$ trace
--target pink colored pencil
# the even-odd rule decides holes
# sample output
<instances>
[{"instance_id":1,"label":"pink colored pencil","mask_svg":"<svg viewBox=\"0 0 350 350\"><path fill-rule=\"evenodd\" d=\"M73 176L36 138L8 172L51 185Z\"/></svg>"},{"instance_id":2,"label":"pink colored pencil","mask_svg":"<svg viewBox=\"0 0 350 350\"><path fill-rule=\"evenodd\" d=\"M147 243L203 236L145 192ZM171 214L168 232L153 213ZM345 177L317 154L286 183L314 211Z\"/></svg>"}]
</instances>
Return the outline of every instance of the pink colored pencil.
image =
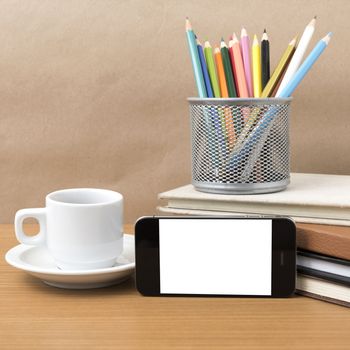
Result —
<instances>
[{"instance_id":1,"label":"pink colored pencil","mask_svg":"<svg viewBox=\"0 0 350 350\"><path fill-rule=\"evenodd\" d=\"M252 79L251 64L251 60L250 53L251 49L250 44L249 37L245 28L242 28L241 35L241 48L243 60L245 76L246 78L246 83L249 97L253 97L253 86Z\"/></svg>"},{"instance_id":2,"label":"pink colored pencil","mask_svg":"<svg viewBox=\"0 0 350 350\"><path fill-rule=\"evenodd\" d=\"M248 92L244 68L239 42L237 38L235 32L232 37L232 40L229 42L230 52L232 56L234 78L236 83L238 95L240 97L245 98L249 97Z\"/></svg>"}]
</instances>

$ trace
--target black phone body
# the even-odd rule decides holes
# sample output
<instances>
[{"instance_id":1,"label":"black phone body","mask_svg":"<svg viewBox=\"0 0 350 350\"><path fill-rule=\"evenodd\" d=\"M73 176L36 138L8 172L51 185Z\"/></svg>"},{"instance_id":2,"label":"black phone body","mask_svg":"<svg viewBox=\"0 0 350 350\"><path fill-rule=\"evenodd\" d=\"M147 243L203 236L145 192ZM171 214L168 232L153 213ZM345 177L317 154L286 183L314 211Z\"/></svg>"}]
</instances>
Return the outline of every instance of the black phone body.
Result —
<instances>
[{"instance_id":1,"label":"black phone body","mask_svg":"<svg viewBox=\"0 0 350 350\"><path fill-rule=\"evenodd\" d=\"M217 296L266 297L286 297L291 295L295 292L296 272L296 230L294 222L290 218L232 217L142 217L135 223L136 287L141 294L147 296Z\"/></svg>"}]
</instances>

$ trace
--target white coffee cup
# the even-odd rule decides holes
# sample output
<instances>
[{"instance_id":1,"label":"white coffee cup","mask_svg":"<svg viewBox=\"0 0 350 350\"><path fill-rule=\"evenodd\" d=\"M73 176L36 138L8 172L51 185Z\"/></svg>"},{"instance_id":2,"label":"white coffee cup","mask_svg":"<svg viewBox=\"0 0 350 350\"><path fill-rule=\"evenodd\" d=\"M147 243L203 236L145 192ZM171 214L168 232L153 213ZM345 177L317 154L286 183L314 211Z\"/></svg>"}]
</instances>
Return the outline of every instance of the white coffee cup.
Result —
<instances>
[{"instance_id":1,"label":"white coffee cup","mask_svg":"<svg viewBox=\"0 0 350 350\"><path fill-rule=\"evenodd\" d=\"M119 193L110 190L86 188L60 190L46 195L46 208L40 208L22 209L17 212L15 218L15 233L19 242L30 245L45 245L55 260L58 267L65 270L99 269L113 266L118 256L123 252L123 196ZM38 220L40 227L39 233L34 236L27 236L23 231L23 221L27 218L34 218Z\"/></svg>"}]
</instances>

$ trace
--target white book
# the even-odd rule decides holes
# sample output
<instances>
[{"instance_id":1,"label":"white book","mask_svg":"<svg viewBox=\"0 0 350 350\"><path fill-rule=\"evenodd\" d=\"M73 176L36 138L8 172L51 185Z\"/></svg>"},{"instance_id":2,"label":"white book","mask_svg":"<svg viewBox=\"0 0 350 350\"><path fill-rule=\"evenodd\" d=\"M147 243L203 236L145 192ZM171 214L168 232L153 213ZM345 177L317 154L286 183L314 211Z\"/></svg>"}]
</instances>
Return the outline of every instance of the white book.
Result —
<instances>
[{"instance_id":1,"label":"white book","mask_svg":"<svg viewBox=\"0 0 350 350\"><path fill-rule=\"evenodd\" d=\"M297 293L307 296L335 303L345 306L350 307L350 287L343 285L338 284L323 280L314 278L300 274L298 274L297 279L296 287Z\"/></svg>"},{"instance_id":2,"label":"white book","mask_svg":"<svg viewBox=\"0 0 350 350\"><path fill-rule=\"evenodd\" d=\"M292 173L291 176L291 183L286 190L277 193L253 195L227 195L207 193L196 191L192 185L187 185L165 192L159 194L159 199L167 202L161 207L173 209L204 211L241 214L272 215L278 215L289 216L293 218L298 222L322 223L344 225L350 226L350 176Z\"/></svg>"},{"instance_id":3,"label":"white book","mask_svg":"<svg viewBox=\"0 0 350 350\"><path fill-rule=\"evenodd\" d=\"M214 215L219 216L240 216L244 215L255 216L261 216L264 214L254 213L241 213L225 211L201 210L187 209L177 208L173 208L166 206L158 206L156 209L160 215L168 215L173 216L171 215L189 216L187 215L196 216L210 216ZM301 217L297 217L289 215L286 215L298 223L320 224L327 225L346 226L350 226L350 220L339 220L320 218Z\"/></svg>"}]
</instances>

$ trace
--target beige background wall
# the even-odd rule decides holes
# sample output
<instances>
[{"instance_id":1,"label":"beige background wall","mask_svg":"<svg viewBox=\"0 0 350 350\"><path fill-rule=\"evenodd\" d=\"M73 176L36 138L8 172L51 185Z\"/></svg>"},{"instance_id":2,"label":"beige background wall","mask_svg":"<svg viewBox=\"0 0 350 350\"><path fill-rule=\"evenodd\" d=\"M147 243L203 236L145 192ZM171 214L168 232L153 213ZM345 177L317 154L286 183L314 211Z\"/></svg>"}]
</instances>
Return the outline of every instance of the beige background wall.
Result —
<instances>
[{"instance_id":1,"label":"beige background wall","mask_svg":"<svg viewBox=\"0 0 350 350\"><path fill-rule=\"evenodd\" d=\"M209 39L215 45L223 35L226 39L234 29L239 32L242 24L246 26L250 34L261 33L265 26L270 37L273 67L290 39L297 33L301 33L304 27L314 15L318 16L317 29L312 44L332 29L334 36L327 51L294 95L291 129L293 171L350 174L349 140L350 128L350 101L348 90L350 69L348 45L350 1L271 1L228 0L222 1L203 0L199 1L109 1L61 0L39 1L30 0L12 1L2 0L0 4L0 161L0 193L1 199L0 222L11 222L17 208L43 206L45 194L59 188L86 186L109 188L122 192L125 196L126 222L132 222L139 216L154 213L157 193L190 182L190 144L188 114L186 98L196 93L184 32L184 17L189 16L196 32L202 40Z\"/></svg>"}]
</instances>

